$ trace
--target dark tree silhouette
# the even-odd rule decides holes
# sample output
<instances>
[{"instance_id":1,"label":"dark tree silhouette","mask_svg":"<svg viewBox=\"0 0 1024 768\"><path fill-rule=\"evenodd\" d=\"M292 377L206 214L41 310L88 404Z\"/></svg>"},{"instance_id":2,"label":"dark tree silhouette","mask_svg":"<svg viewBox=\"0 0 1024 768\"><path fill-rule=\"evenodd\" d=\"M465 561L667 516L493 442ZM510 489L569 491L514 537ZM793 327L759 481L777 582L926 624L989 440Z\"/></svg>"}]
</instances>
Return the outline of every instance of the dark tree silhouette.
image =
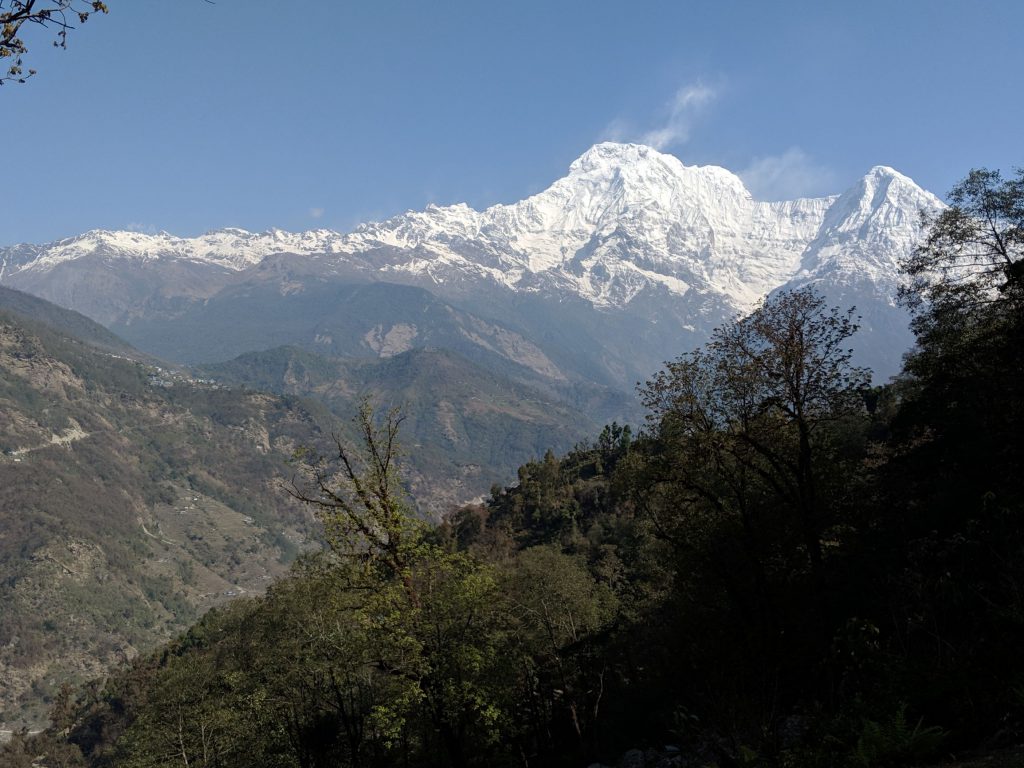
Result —
<instances>
[{"instance_id":1,"label":"dark tree silhouette","mask_svg":"<svg viewBox=\"0 0 1024 768\"><path fill-rule=\"evenodd\" d=\"M863 409L861 394L871 380L868 370L851 366L848 340L858 328L851 313L829 308L824 299L810 288L773 295L745 319L716 329L710 344L671 363L640 391L660 434L682 451L671 481L686 488L691 503L739 518L748 534L752 531L755 501L771 494L791 510L812 572L818 578L823 558L821 536L828 519L828 501L822 497L820 476L831 463L823 448L824 425Z\"/></svg>"},{"instance_id":2,"label":"dark tree silhouette","mask_svg":"<svg viewBox=\"0 0 1024 768\"><path fill-rule=\"evenodd\" d=\"M976 169L954 187L949 196L951 205L940 213L925 220L929 227L925 240L901 266L910 281L901 291L901 297L917 314L917 331L928 323L952 315L961 316L993 303L1010 304L1019 312L1024 305L1024 169L1018 169L1015 178L1003 179L999 171Z\"/></svg>"}]
</instances>

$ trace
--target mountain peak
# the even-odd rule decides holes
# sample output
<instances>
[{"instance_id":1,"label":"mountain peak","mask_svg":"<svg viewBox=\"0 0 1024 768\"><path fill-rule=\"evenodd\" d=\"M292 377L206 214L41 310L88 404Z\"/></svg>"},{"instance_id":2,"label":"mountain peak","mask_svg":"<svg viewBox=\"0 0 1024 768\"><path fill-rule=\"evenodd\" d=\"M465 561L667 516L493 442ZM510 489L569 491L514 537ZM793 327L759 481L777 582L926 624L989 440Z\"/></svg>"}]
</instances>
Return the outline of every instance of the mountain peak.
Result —
<instances>
[{"instance_id":1,"label":"mountain peak","mask_svg":"<svg viewBox=\"0 0 1024 768\"><path fill-rule=\"evenodd\" d=\"M908 179L905 175L900 173L892 167L884 165L874 165L864 176L877 177L890 177L895 178Z\"/></svg>"},{"instance_id":2,"label":"mountain peak","mask_svg":"<svg viewBox=\"0 0 1024 768\"><path fill-rule=\"evenodd\" d=\"M753 199L741 179L729 170L718 166L686 166L676 157L642 144L630 143L603 142L593 146L572 163L567 177L556 183L594 185L605 185L611 191L627 191L633 202L654 201L656 205L664 205L673 199L686 202L686 207L703 207L707 204L742 205Z\"/></svg>"},{"instance_id":3,"label":"mountain peak","mask_svg":"<svg viewBox=\"0 0 1024 768\"><path fill-rule=\"evenodd\" d=\"M944 205L939 198L921 187L909 177L889 166L877 165L871 168L852 186L841 195L834 206L834 213L845 211L851 206L855 206L863 212L875 211L884 206L896 207L914 212L918 210L940 208Z\"/></svg>"},{"instance_id":4,"label":"mountain peak","mask_svg":"<svg viewBox=\"0 0 1024 768\"><path fill-rule=\"evenodd\" d=\"M642 144L606 141L594 145L573 162L570 166L570 173L581 172L589 172L595 170L636 164L640 162L667 162L681 165L677 158L660 152L653 148Z\"/></svg>"},{"instance_id":5,"label":"mountain peak","mask_svg":"<svg viewBox=\"0 0 1024 768\"><path fill-rule=\"evenodd\" d=\"M187 261L239 272L271 254L332 255L338 268L376 269L388 279L439 286L464 284L468 280L496 283L514 291L575 295L599 307L624 307L638 297L658 293L686 297L692 289L714 295L736 310L752 306L763 294L823 260L809 253L834 242L849 257L863 244L886 241L885 253L902 254L919 235L917 211L942 203L889 166L874 166L840 196L768 203L754 200L738 176L719 166L686 166L676 157L642 144L606 141L591 146L572 163L567 174L542 191L523 200L477 211L462 203L407 212L383 221L365 223L346 235L324 229L290 234L277 228L257 233L231 227L184 239L162 234L95 231L51 245L0 251L0 279L47 270L82 257L125 260L155 267L164 262Z\"/></svg>"},{"instance_id":6,"label":"mountain peak","mask_svg":"<svg viewBox=\"0 0 1024 768\"><path fill-rule=\"evenodd\" d=\"M875 165L864 175L863 179L870 185L887 185L894 182L900 187L918 191L922 194L931 195L924 190L912 179L904 174L889 166L883 165Z\"/></svg>"}]
</instances>

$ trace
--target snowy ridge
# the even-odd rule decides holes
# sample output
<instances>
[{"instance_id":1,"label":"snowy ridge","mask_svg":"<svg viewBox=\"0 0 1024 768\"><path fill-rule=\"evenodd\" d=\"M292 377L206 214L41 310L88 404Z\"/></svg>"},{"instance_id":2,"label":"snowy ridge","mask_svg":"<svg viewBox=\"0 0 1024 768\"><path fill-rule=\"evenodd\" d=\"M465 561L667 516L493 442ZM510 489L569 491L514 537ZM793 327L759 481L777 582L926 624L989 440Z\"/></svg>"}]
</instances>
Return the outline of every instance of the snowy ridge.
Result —
<instances>
[{"instance_id":1,"label":"snowy ridge","mask_svg":"<svg viewBox=\"0 0 1024 768\"><path fill-rule=\"evenodd\" d=\"M939 199L919 187L909 178L886 166L875 166L830 207L819 231L804 253L799 270L790 281L794 284L805 284L826 280L833 284L871 291L875 298L894 305L898 278L898 261L911 251L923 236L922 212L934 212L944 205Z\"/></svg>"},{"instance_id":2,"label":"snowy ridge","mask_svg":"<svg viewBox=\"0 0 1024 768\"><path fill-rule=\"evenodd\" d=\"M464 205L437 207L362 226L344 239L338 251L355 254L388 247L428 251L433 258L421 258L389 267L442 281L449 268L465 260L462 254L471 250L475 261L511 289L569 291L600 306L624 306L645 288L658 287L683 295L692 287L724 294L737 306L748 306L796 272L804 249L817 233L833 198L775 203L755 202L738 177L721 167L686 167L676 158L641 145L604 143L593 147L570 166L569 174L543 192L511 205L496 205L480 213Z\"/></svg>"},{"instance_id":3,"label":"snowy ridge","mask_svg":"<svg viewBox=\"0 0 1024 768\"><path fill-rule=\"evenodd\" d=\"M151 234L127 231L92 230L80 235L43 246L14 246L21 249L33 248L39 251L33 259L21 265L21 269L48 270L61 263L88 256L145 261L173 260L180 259L211 264L233 270L239 270L259 263L265 256L275 253L306 253L323 252L338 235L328 230L316 230L297 234L275 229L256 234L239 229L230 228L204 234L195 238L179 238L167 233Z\"/></svg>"},{"instance_id":4,"label":"snowy ridge","mask_svg":"<svg viewBox=\"0 0 1024 768\"><path fill-rule=\"evenodd\" d=\"M746 309L779 285L827 280L851 285L869 282L888 293L896 279L896 266L920 238L919 210L940 208L942 202L893 169L878 165L840 196L770 203L755 201L735 174L716 166L686 166L675 157L638 144L602 143L591 148L571 165L567 174L542 192L519 202L477 211L464 204L436 206L360 226L347 235L324 229L293 233L275 229L260 234L229 228L192 238L97 230L43 246L22 245L0 250L0 280L9 281L20 273L41 272L86 256L146 264L182 260L234 271L245 270L272 254L333 255L339 264L351 262L427 284L484 283L515 290L579 296L599 307L623 308L646 290L682 296L692 290L719 296L737 310Z\"/></svg>"}]
</instances>

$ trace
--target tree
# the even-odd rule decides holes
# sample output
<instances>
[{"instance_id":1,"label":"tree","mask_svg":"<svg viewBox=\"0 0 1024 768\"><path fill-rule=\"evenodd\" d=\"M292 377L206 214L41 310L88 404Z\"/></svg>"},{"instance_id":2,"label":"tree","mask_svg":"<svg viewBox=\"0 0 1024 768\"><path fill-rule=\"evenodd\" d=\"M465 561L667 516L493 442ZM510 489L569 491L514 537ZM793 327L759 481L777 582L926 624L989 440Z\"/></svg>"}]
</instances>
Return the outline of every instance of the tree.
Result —
<instances>
[{"instance_id":1,"label":"tree","mask_svg":"<svg viewBox=\"0 0 1024 768\"><path fill-rule=\"evenodd\" d=\"M670 481L683 489L682 504L686 507L739 520L755 570L762 570L754 551L759 512L767 495L793 512L807 562L816 580L820 580L823 557L821 538L828 519L829 500L822 497L821 477L828 472L825 426L864 409L862 395L870 380L869 371L850 365L852 350L844 345L857 329L852 309L844 313L827 306L825 300L810 288L772 295L746 318L716 329L706 347L681 357L645 384L640 393L659 434L678 449Z\"/></svg>"},{"instance_id":2,"label":"tree","mask_svg":"<svg viewBox=\"0 0 1024 768\"><path fill-rule=\"evenodd\" d=\"M304 477L288 489L293 496L315 507L324 525L327 542L333 553L345 561L361 563L366 570L382 569L384 575L401 578L414 602L416 597L409 570L422 542L424 524L414 517L398 474L399 445L396 439L404 417L399 409L391 409L380 420L369 398L361 403L354 421L361 443L361 448L354 448L336 435L334 440L337 453L330 462L320 457L302 465Z\"/></svg>"},{"instance_id":3,"label":"tree","mask_svg":"<svg viewBox=\"0 0 1024 768\"><path fill-rule=\"evenodd\" d=\"M520 660L528 664L537 681L519 694L520 706L546 712L544 722L557 724L564 718L575 739L581 762L594 754L605 701L605 681L608 671L608 659L594 650L588 641L611 624L616 617L618 607L615 595L607 585L598 583L579 558L563 553L557 546L541 545L521 551L508 572L505 587L516 622L515 631L527 651Z\"/></svg>"},{"instance_id":4,"label":"tree","mask_svg":"<svg viewBox=\"0 0 1024 768\"><path fill-rule=\"evenodd\" d=\"M640 514L671 547L675 600L706 637L678 630L696 656L691 663L702 670L676 684L697 687L705 714L724 722L743 722L772 730L786 704L806 695L827 695L832 683L824 666L794 679L790 670L827 654L841 616L831 588L841 583L843 544L848 535L852 501L849 496L862 454L859 449L866 421L865 394L870 378L868 370L852 366L849 339L858 330L853 311L833 308L811 288L769 295L749 316L715 329L708 344L671 362L639 391L649 414L649 428L630 462L631 496ZM742 702L743 716L737 716L736 704Z\"/></svg>"},{"instance_id":5,"label":"tree","mask_svg":"<svg viewBox=\"0 0 1024 768\"><path fill-rule=\"evenodd\" d=\"M23 57L28 51L28 47L22 36L22 29L26 24L35 25L55 31L54 46L63 49L67 48L67 36L76 21L83 25L94 13L108 13L107 5L99 0L0 0L0 59L7 59L11 61L5 72L0 73L0 85L9 81L23 83L37 72L33 69L23 70Z\"/></svg>"},{"instance_id":6,"label":"tree","mask_svg":"<svg viewBox=\"0 0 1024 768\"><path fill-rule=\"evenodd\" d=\"M885 503L873 525L875 542L888 543L892 550L888 572L897 576L899 598L885 610L902 618L900 644L905 650L908 666L920 664L934 679L958 679L957 687L933 695L970 703L947 720L980 728L996 717L990 692L1000 690L1006 679L1022 680L1015 661L1021 642L1024 610L1019 589L1024 575L1024 494L1020 480L1024 459L1024 195L1024 170L1005 180L998 171L972 170L949 194L951 206L929 220L925 240L901 267L909 280L900 297L912 309L917 345L905 360L904 373L893 389L896 410L888 428L889 454L877 477Z\"/></svg>"},{"instance_id":7,"label":"tree","mask_svg":"<svg viewBox=\"0 0 1024 768\"><path fill-rule=\"evenodd\" d=\"M370 400L364 400L354 420L359 439L355 448L336 436L333 461L318 460L306 465L305 480L293 483L292 495L315 506L324 526L328 545L346 572L347 588L366 595L356 612L368 639L368 657L395 685L389 700L375 707L372 719L390 748L419 731L423 751L445 749L454 768L470 765L473 756L497 744L497 727L503 716L494 682L502 677L500 670L507 656L496 648L500 641L497 584L491 569L460 553L450 552L428 540L426 525L415 517L398 475L398 432L404 418L398 408L378 417Z\"/></svg>"},{"instance_id":8,"label":"tree","mask_svg":"<svg viewBox=\"0 0 1024 768\"><path fill-rule=\"evenodd\" d=\"M935 216L924 215L928 232L923 242L900 266L911 282L900 291L902 300L916 312L915 328L921 333L939 320L949 317L962 321L962 316L992 304L1010 304L1018 313L1024 309L1024 169L1018 169L1016 177L1004 180L999 171L976 169L954 187L949 196L951 205Z\"/></svg>"},{"instance_id":9,"label":"tree","mask_svg":"<svg viewBox=\"0 0 1024 768\"><path fill-rule=\"evenodd\" d=\"M1024 326L1024 169L1018 169L1014 178L1004 179L999 171L972 170L949 194L951 205L930 221L926 239L901 266L909 281L900 296L913 311L917 346L906 360L902 397L893 429L904 444L899 461L925 467L943 466L943 474L914 489L913 508L928 516L922 523L933 529L961 528L972 515L976 527L998 508L1012 509L1021 499L1018 478L1024 454L1024 345L1020 344ZM911 474L927 475L909 468Z\"/></svg>"},{"instance_id":10,"label":"tree","mask_svg":"<svg viewBox=\"0 0 1024 768\"><path fill-rule=\"evenodd\" d=\"M972 171L950 191L951 206L930 220L926 239L901 266L909 282L901 289L901 299L912 309L917 348L908 356L905 367L907 388L897 425L904 424L931 449L946 451L946 463L955 455L962 485L987 482L996 465L1015 475L1024 449L1018 436L1024 423L1024 346L1020 341L1024 325L1024 169L1018 169L1014 178L1003 179L1000 172L982 169Z\"/></svg>"}]
</instances>

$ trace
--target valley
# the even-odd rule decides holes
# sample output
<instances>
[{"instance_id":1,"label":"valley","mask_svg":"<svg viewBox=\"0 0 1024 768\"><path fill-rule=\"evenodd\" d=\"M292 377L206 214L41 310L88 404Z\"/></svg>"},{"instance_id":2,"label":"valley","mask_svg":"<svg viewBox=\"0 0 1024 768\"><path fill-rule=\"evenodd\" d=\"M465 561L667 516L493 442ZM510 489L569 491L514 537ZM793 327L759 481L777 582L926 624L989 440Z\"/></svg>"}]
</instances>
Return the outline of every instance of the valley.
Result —
<instances>
[{"instance_id":1,"label":"valley","mask_svg":"<svg viewBox=\"0 0 1024 768\"><path fill-rule=\"evenodd\" d=\"M2 538L6 611L0 631L0 663L14 681L1 701L4 722L38 722L58 674L84 679L157 643L223 600L259 592L319 536L312 517L282 491L292 451L311 443L330 455L332 433L351 440L350 422L363 398L405 409L403 476L420 515L434 520L508 482L523 463L587 440L609 422L640 424L644 418L633 388L672 356L705 342L714 327L749 310L767 293L811 285L841 307L856 304L862 327L854 338L855 360L872 366L880 381L895 371L910 342L906 313L894 304L898 265L920 236L919 212L942 209L938 199L892 169L877 166L841 195L779 203L756 202L736 176L722 168L685 166L672 156L641 145L602 143L587 151L549 188L520 202L476 211L464 205L434 207L359 226L349 233L223 230L192 238L97 230L55 243L0 248L0 308L4 311L0 426L0 469L8 527Z\"/></svg>"},{"instance_id":2,"label":"valley","mask_svg":"<svg viewBox=\"0 0 1024 768\"><path fill-rule=\"evenodd\" d=\"M5 143L0 233L0 768L1020 768L1024 761L1024 169L1021 146L1024 4L1020 0L629 4L614 0L503 3L131 2L124 0L0 0L0 87Z\"/></svg>"}]
</instances>

